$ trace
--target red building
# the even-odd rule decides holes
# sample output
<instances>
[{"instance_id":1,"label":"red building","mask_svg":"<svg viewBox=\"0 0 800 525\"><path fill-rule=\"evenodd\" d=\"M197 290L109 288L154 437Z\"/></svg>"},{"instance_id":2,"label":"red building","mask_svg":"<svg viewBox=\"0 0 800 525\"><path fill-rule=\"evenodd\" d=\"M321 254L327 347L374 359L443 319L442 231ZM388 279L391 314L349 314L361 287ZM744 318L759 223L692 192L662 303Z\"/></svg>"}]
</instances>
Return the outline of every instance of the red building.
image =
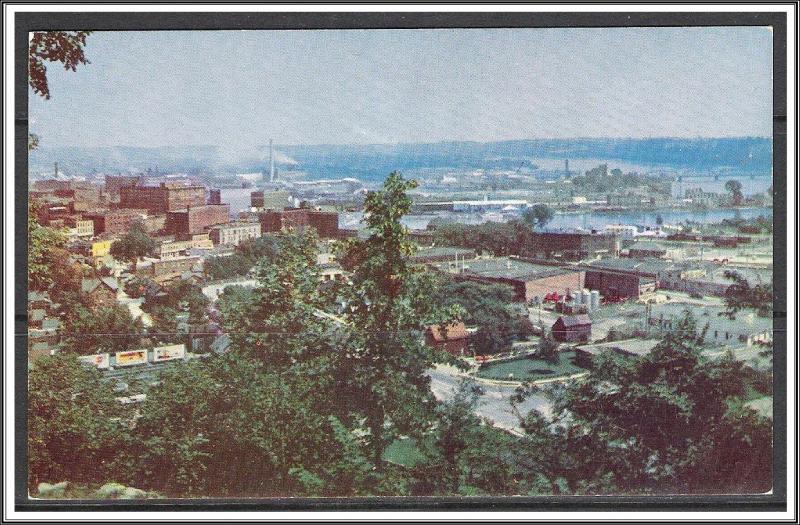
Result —
<instances>
[{"instance_id":1,"label":"red building","mask_svg":"<svg viewBox=\"0 0 800 525\"><path fill-rule=\"evenodd\" d=\"M83 218L94 222L94 235L107 234L121 234L129 231L133 223L139 221L145 221L147 210L141 209L120 209L84 214Z\"/></svg>"},{"instance_id":2,"label":"red building","mask_svg":"<svg viewBox=\"0 0 800 525\"><path fill-rule=\"evenodd\" d=\"M230 222L230 208L228 204L222 204L218 205L204 205L188 207L181 211L171 211L167 213L165 228L167 233L176 235L183 234L193 234L202 233L209 227Z\"/></svg>"},{"instance_id":3,"label":"red building","mask_svg":"<svg viewBox=\"0 0 800 525\"><path fill-rule=\"evenodd\" d=\"M205 186L191 186L162 183L158 186L124 186L119 188L120 198L119 208L144 208L155 214L182 210L188 207L202 206L206 204Z\"/></svg>"},{"instance_id":4,"label":"red building","mask_svg":"<svg viewBox=\"0 0 800 525\"><path fill-rule=\"evenodd\" d=\"M338 219L338 212L326 212L302 208L288 208L281 211L266 210L258 214L262 233L270 233L279 232L285 228L289 228L302 231L309 227L316 229L319 236L323 238L331 238L339 236Z\"/></svg>"},{"instance_id":5,"label":"red building","mask_svg":"<svg viewBox=\"0 0 800 525\"><path fill-rule=\"evenodd\" d=\"M120 195L120 189L123 187L139 186L143 184L143 178L141 175L133 176L119 175L121 176L105 175L105 181L104 190L109 199L118 200Z\"/></svg>"},{"instance_id":6,"label":"red building","mask_svg":"<svg viewBox=\"0 0 800 525\"><path fill-rule=\"evenodd\" d=\"M459 356L463 355L467 352L469 345L469 334L466 329L465 325L461 321L444 326L437 324L426 327L425 334L425 340L427 345L436 349L446 351L452 355Z\"/></svg>"},{"instance_id":7,"label":"red building","mask_svg":"<svg viewBox=\"0 0 800 525\"><path fill-rule=\"evenodd\" d=\"M563 316L559 317L552 327L552 335L555 340L561 342L588 342L591 336L592 322L588 315L584 314L577 314L579 315Z\"/></svg>"}]
</instances>

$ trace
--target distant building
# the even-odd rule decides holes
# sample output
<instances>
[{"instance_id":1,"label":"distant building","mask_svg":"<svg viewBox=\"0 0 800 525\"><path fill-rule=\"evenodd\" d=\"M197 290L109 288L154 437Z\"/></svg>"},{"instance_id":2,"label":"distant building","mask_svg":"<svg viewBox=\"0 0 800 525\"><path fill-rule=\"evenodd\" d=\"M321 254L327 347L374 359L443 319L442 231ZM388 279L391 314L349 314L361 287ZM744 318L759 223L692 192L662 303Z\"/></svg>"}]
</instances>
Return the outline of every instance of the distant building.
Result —
<instances>
[{"instance_id":1,"label":"distant building","mask_svg":"<svg viewBox=\"0 0 800 525\"><path fill-rule=\"evenodd\" d=\"M553 231L551 232L534 232L532 239L532 251L536 256L548 259L577 260L607 256L618 257L620 249L620 237L612 233L562 232Z\"/></svg>"},{"instance_id":2,"label":"distant building","mask_svg":"<svg viewBox=\"0 0 800 525\"><path fill-rule=\"evenodd\" d=\"M198 270L202 262L201 257L182 257L172 259L153 261L151 265L144 270L154 278L172 274L180 274L184 272L190 272L194 270Z\"/></svg>"},{"instance_id":3,"label":"distant building","mask_svg":"<svg viewBox=\"0 0 800 525\"><path fill-rule=\"evenodd\" d=\"M618 235L622 240L632 240L637 235L638 231L637 227L632 225L627 225L620 224L616 225L607 225L604 230L606 233Z\"/></svg>"},{"instance_id":4,"label":"distant building","mask_svg":"<svg viewBox=\"0 0 800 525\"><path fill-rule=\"evenodd\" d=\"M106 175L105 178L104 190L108 199L118 203L120 196L120 188L134 186L139 186L143 184L144 180L143 176L139 175L134 176L118 175L120 176Z\"/></svg>"},{"instance_id":5,"label":"distant building","mask_svg":"<svg viewBox=\"0 0 800 525\"><path fill-rule=\"evenodd\" d=\"M468 350L470 337L463 322L456 322L446 325L435 324L425 328L425 340L427 345L438 350L443 350L455 356L463 356Z\"/></svg>"},{"instance_id":6,"label":"distant building","mask_svg":"<svg viewBox=\"0 0 800 525\"><path fill-rule=\"evenodd\" d=\"M209 236L215 245L228 245L237 246L242 242L251 239L257 238L261 236L261 225L258 223L242 222L237 222L222 225L214 226L209 229Z\"/></svg>"},{"instance_id":7,"label":"distant building","mask_svg":"<svg viewBox=\"0 0 800 525\"><path fill-rule=\"evenodd\" d=\"M171 211L167 213L165 229L170 234L193 234L202 233L212 226L229 223L230 219L230 211L228 203L219 205L204 205L189 207L179 211Z\"/></svg>"},{"instance_id":8,"label":"distant building","mask_svg":"<svg viewBox=\"0 0 800 525\"><path fill-rule=\"evenodd\" d=\"M556 291L562 293L569 288L573 290L583 288L584 272L556 266L539 264L530 260L515 258L494 258L490 259L477 259L462 261L458 264L448 261L431 264L440 271L452 274L458 280L467 280L489 284L503 284L511 286L514 291L514 300L520 302L530 302L537 297L541 300L546 295Z\"/></svg>"},{"instance_id":9,"label":"distant building","mask_svg":"<svg viewBox=\"0 0 800 525\"><path fill-rule=\"evenodd\" d=\"M72 218L65 220L65 225L69 227L68 236L70 240L91 238L94 234L94 221L87 219Z\"/></svg>"},{"instance_id":10,"label":"distant building","mask_svg":"<svg viewBox=\"0 0 800 525\"><path fill-rule=\"evenodd\" d=\"M427 264L437 262L452 262L455 266L460 261L472 260L476 258L476 253L473 249L453 247L432 247L430 248L423 248L414 253L410 258L414 263Z\"/></svg>"},{"instance_id":11,"label":"distant building","mask_svg":"<svg viewBox=\"0 0 800 525\"><path fill-rule=\"evenodd\" d=\"M303 208L288 208L281 211L266 210L258 213L262 233L270 233L279 232L286 228L302 231L310 227L315 228L320 238L334 238L339 236L338 219L338 212L326 212Z\"/></svg>"},{"instance_id":12,"label":"distant building","mask_svg":"<svg viewBox=\"0 0 800 525\"><path fill-rule=\"evenodd\" d=\"M584 314L570 316L563 316L559 317L552 327L552 333L555 340L561 342L588 342L591 336L592 322L588 315Z\"/></svg>"},{"instance_id":13,"label":"distant building","mask_svg":"<svg viewBox=\"0 0 800 525\"><path fill-rule=\"evenodd\" d=\"M221 189L209 189L209 194L208 205L218 205L222 204L221 199Z\"/></svg>"},{"instance_id":14,"label":"distant building","mask_svg":"<svg viewBox=\"0 0 800 525\"><path fill-rule=\"evenodd\" d=\"M650 258L648 257L662 258L667 256L668 250L661 245L655 243L641 242L637 242L630 247L628 251L630 257L635 258Z\"/></svg>"},{"instance_id":15,"label":"distant building","mask_svg":"<svg viewBox=\"0 0 800 525\"><path fill-rule=\"evenodd\" d=\"M191 186L174 183L162 183L158 186L124 186L119 189L120 195L119 208L127 208L146 209L154 214L163 214L169 212L183 210L189 207L198 207L206 205L206 195L204 186L196 185Z\"/></svg>"},{"instance_id":16,"label":"distant building","mask_svg":"<svg viewBox=\"0 0 800 525\"><path fill-rule=\"evenodd\" d=\"M590 290L596 290L605 297L630 298L637 299L642 296L652 293L656 290L656 280L653 278L640 276L634 274L611 271L607 270L587 270L585 276L585 281L584 286Z\"/></svg>"},{"instance_id":17,"label":"distant building","mask_svg":"<svg viewBox=\"0 0 800 525\"><path fill-rule=\"evenodd\" d=\"M276 191L260 191L251 192L251 207L258 209L266 209L281 210L290 205L291 203L291 196L289 192L276 190Z\"/></svg>"},{"instance_id":18,"label":"distant building","mask_svg":"<svg viewBox=\"0 0 800 525\"><path fill-rule=\"evenodd\" d=\"M190 235L187 239L168 241L163 242L159 245L158 252L159 258L163 260L172 259L188 256L193 249L210 250L214 247L213 242L207 233Z\"/></svg>"},{"instance_id":19,"label":"distant building","mask_svg":"<svg viewBox=\"0 0 800 525\"><path fill-rule=\"evenodd\" d=\"M93 221L94 225L94 235L107 234L115 235L128 232L134 222L144 222L146 215L146 209L119 209L88 213L83 215L84 219Z\"/></svg>"}]
</instances>

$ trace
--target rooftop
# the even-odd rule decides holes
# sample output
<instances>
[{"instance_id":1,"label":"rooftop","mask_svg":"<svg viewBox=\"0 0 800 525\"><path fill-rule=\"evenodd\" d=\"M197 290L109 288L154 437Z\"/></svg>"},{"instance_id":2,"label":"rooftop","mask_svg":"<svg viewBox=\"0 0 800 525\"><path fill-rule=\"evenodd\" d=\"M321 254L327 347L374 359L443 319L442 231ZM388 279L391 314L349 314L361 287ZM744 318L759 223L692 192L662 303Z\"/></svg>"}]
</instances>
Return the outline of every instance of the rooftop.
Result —
<instances>
[{"instance_id":1,"label":"rooftop","mask_svg":"<svg viewBox=\"0 0 800 525\"><path fill-rule=\"evenodd\" d=\"M565 274L571 271L565 269L548 265L542 265L507 257L483 259L476 259L470 260L465 263L465 272L471 274L491 278L505 278L514 279L541 278ZM446 270L449 263L442 263L435 266Z\"/></svg>"}]
</instances>

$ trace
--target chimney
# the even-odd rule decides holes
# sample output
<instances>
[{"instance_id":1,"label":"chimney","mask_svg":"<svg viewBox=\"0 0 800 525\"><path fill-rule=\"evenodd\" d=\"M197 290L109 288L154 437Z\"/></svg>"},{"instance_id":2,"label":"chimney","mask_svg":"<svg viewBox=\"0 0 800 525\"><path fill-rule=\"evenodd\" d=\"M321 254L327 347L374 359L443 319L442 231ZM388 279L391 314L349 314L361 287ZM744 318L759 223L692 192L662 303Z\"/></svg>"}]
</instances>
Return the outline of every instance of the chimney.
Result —
<instances>
[{"instance_id":1,"label":"chimney","mask_svg":"<svg viewBox=\"0 0 800 525\"><path fill-rule=\"evenodd\" d=\"M275 169L274 164L273 144L273 140L269 138L269 147L270 149L269 153L270 175L270 182L274 182Z\"/></svg>"}]
</instances>

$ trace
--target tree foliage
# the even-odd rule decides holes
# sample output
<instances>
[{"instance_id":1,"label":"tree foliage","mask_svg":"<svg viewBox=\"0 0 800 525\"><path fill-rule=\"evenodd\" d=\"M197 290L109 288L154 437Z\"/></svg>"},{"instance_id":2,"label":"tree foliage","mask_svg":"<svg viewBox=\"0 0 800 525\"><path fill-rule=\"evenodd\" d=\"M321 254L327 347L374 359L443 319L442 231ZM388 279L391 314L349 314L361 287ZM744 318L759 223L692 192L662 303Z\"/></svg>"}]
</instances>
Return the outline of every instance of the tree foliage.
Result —
<instances>
[{"instance_id":1,"label":"tree foliage","mask_svg":"<svg viewBox=\"0 0 800 525\"><path fill-rule=\"evenodd\" d=\"M700 355L704 334L698 330L695 320L687 314L646 357L633 360L607 354L597 357L593 372L587 380L567 388L556 404L563 426L561 432L567 447L563 454L570 467L564 474L571 492L593 491L631 493L734 493L767 491L771 485L771 423L742 406L740 401L744 393L741 366L730 357L716 361L705 361Z\"/></svg>"},{"instance_id":2,"label":"tree foliage","mask_svg":"<svg viewBox=\"0 0 800 525\"><path fill-rule=\"evenodd\" d=\"M135 222L127 233L111 244L110 255L117 260L129 263L133 263L133 269L135 272L137 262L139 258L151 254L155 249L155 242L147 233L141 223Z\"/></svg>"},{"instance_id":3,"label":"tree foliage","mask_svg":"<svg viewBox=\"0 0 800 525\"><path fill-rule=\"evenodd\" d=\"M45 62L54 62L61 63L66 70L76 71L78 65L90 63L83 52L90 31L37 31L32 33L29 45L29 84L35 93L49 99L50 93Z\"/></svg>"},{"instance_id":4,"label":"tree foliage","mask_svg":"<svg viewBox=\"0 0 800 525\"><path fill-rule=\"evenodd\" d=\"M36 361L30 368L28 379L28 462L29 487L35 487L41 482L53 483L62 481L99 483L113 476L115 459L121 448L124 436L123 427L113 419L120 411L109 384L102 382L99 371L82 366L73 355L57 355Z\"/></svg>"},{"instance_id":5,"label":"tree foliage","mask_svg":"<svg viewBox=\"0 0 800 525\"><path fill-rule=\"evenodd\" d=\"M743 201L742 185L740 181L734 180L730 180L725 183L725 188L731 195L732 201L734 205L741 205Z\"/></svg>"},{"instance_id":6,"label":"tree foliage","mask_svg":"<svg viewBox=\"0 0 800 525\"><path fill-rule=\"evenodd\" d=\"M79 305L74 305L67 317L62 335L62 350L68 353L86 355L103 352L115 352L129 350L138 346L143 333L143 326L140 319L134 319L127 307L117 304L90 309Z\"/></svg>"},{"instance_id":7,"label":"tree foliage","mask_svg":"<svg viewBox=\"0 0 800 525\"><path fill-rule=\"evenodd\" d=\"M352 286L347 288L345 320L349 323L346 344L350 358L344 362L344 379L349 386L346 396L357 414L365 420L372 461L380 467L384 448L398 435L417 435L428 426L434 403L425 371L433 364L434 352L423 343L421 335L425 322L435 314L430 294L434 278L408 261L414 246L407 240L407 230L399 221L410 210L411 200L407 193L416 183L403 178L399 172L393 172L386 180L382 189L368 194L365 201L365 219L371 235L365 240L349 239L341 249L343 267L352 272Z\"/></svg>"},{"instance_id":8,"label":"tree foliage","mask_svg":"<svg viewBox=\"0 0 800 525\"><path fill-rule=\"evenodd\" d=\"M554 211L550 207L545 204L536 204L523 211L522 220L532 228L537 229L542 229L552 220L555 215Z\"/></svg>"},{"instance_id":9,"label":"tree foliage","mask_svg":"<svg viewBox=\"0 0 800 525\"><path fill-rule=\"evenodd\" d=\"M771 281L767 284L758 284L752 285L739 273L733 270L726 270L724 276L734 282L727 289L724 297L726 306L726 310L719 315L725 315L734 320L736 315L740 311L746 309L751 309L756 311L759 316L766 317L771 316L773 307L774 293L773 282Z\"/></svg>"}]
</instances>

